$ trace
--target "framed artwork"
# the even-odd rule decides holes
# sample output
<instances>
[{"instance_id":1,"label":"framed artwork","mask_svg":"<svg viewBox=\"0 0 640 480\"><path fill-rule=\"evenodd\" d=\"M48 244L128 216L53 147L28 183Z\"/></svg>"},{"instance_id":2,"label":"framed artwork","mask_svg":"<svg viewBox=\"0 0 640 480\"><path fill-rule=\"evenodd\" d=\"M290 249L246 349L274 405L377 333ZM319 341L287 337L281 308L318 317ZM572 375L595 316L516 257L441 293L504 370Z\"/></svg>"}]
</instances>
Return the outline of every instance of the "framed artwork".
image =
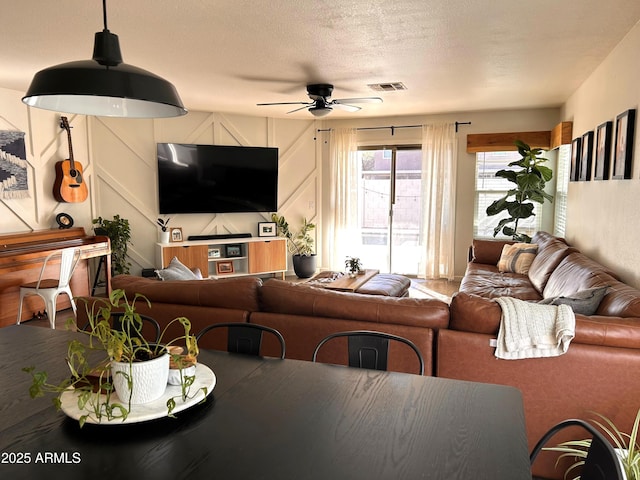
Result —
<instances>
[{"instance_id":1,"label":"framed artwork","mask_svg":"<svg viewBox=\"0 0 640 480\"><path fill-rule=\"evenodd\" d=\"M631 175L635 122L635 108L622 113L616 117L616 131L612 179L630 179Z\"/></svg>"},{"instance_id":2,"label":"framed artwork","mask_svg":"<svg viewBox=\"0 0 640 480\"><path fill-rule=\"evenodd\" d=\"M577 181L579 177L579 170L581 154L581 138L577 137L572 142L571 165L569 181Z\"/></svg>"},{"instance_id":3,"label":"framed artwork","mask_svg":"<svg viewBox=\"0 0 640 480\"><path fill-rule=\"evenodd\" d=\"M212 248L209 248L208 251L208 257L211 258L221 258L221 249L216 247Z\"/></svg>"},{"instance_id":4,"label":"framed artwork","mask_svg":"<svg viewBox=\"0 0 640 480\"><path fill-rule=\"evenodd\" d=\"M242 255L241 251L242 253L241 245L239 244L228 244L230 245L226 245L226 257L239 257Z\"/></svg>"},{"instance_id":5,"label":"framed artwork","mask_svg":"<svg viewBox=\"0 0 640 480\"><path fill-rule=\"evenodd\" d=\"M579 181L587 181L591 180L591 171L593 152L593 141L594 133L593 131L589 131L582 136L581 145L581 149L579 173Z\"/></svg>"},{"instance_id":6,"label":"framed artwork","mask_svg":"<svg viewBox=\"0 0 640 480\"><path fill-rule=\"evenodd\" d=\"M607 180L609 177L611 150L611 146L613 123L614 122L608 121L597 127L596 134L595 165L594 163L594 180Z\"/></svg>"},{"instance_id":7,"label":"framed artwork","mask_svg":"<svg viewBox=\"0 0 640 480\"><path fill-rule=\"evenodd\" d=\"M170 241L173 242L182 242L183 240L182 228L180 227L174 227L170 229Z\"/></svg>"},{"instance_id":8,"label":"framed artwork","mask_svg":"<svg viewBox=\"0 0 640 480\"><path fill-rule=\"evenodd\" d=\"M221 261L216 263L216 268L217 274L229 274L234 272L233 262L231 261Z\"/></svg>"},{"instance_id":9,"label":"framed artwork","mask_svg":"<svg viewBox=\"0 0 640 480\"><path fill-rule=\"evenodd\" d=\"M258 222L258 237L275 237L277 234L277 228L275 222Z\"/></svg>"}]
</instances>

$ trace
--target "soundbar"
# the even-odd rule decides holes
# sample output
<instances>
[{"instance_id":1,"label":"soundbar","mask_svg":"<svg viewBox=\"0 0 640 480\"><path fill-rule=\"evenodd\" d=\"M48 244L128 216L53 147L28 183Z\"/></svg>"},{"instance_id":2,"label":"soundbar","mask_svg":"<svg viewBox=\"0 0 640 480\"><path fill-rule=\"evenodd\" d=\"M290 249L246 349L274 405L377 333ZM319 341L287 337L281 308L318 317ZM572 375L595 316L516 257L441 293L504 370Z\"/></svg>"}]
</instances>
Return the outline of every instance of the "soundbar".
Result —
<instances>
[{"instance_id":1,"label":"soundbar","mask_svg":"<svg viewBox=\"0 0 640 480\"><path fill-rule=\"evenodd\" d=\"M249 233L239 233L237 234L223 234L201 235L190 235L188 238L189 241L202 240L218 240L222 239L245 238L251 238L253 234Z\"/></svg>"}]
</instances>

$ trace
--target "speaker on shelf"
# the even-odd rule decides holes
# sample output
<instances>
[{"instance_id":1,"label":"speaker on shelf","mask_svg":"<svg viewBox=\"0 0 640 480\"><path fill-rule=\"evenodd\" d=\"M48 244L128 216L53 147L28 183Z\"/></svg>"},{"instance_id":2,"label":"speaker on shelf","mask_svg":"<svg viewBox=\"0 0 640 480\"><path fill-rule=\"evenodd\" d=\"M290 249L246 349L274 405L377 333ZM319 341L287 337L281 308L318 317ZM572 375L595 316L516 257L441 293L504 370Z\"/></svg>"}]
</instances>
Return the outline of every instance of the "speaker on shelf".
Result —
<instances>
[{"instance_id":1,"label":"speaker on shelf","mask_svg":"<svg viewBox=\"0 0 640 480\"><path fill-rule=\"evenodd\" d=\"M190 235L188 238L189 241L200 240L218 240L223 239L246 238L251 238L253 234L249 233L238 233L236 234L222 234L200 235Z\"/></svg>"}]
</instances>

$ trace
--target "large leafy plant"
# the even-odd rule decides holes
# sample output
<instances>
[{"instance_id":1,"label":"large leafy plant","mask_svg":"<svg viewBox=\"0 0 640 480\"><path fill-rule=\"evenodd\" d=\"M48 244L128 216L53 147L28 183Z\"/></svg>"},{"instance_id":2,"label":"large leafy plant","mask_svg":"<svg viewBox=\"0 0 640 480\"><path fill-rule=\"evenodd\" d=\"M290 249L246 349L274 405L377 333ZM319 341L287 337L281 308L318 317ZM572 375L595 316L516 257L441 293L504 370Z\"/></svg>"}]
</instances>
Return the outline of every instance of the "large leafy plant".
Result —
<instances>
[{"instance_id":1,"label":"large leafy plant","mask_svg":"<svg viewBox=\"0 0 640 480\"><path fill-rule=\"evenodd\" d=\"M296 234L289 227L289 225L284 216L273 213L272 216L272 221L276 223L278 232L280 236L286 237L289 241L287 242L290 252L296 255L309 256L313 254L314 239L311 235L311 231L315 229L315 225L304 218L301 227Z\"/></svg>"},{"instance_id":2,"label":"large leafy plant","mask_svg":"<svg viewBox=\"0 0 640 480\"><path fill-rule=\"evenodd\" d=\"M514 188L510 189L503 197L493 202L486 210L487 215L492 216L500 214L505 211L509 213L507 217L500 220L494 230L494 237L500 232L518 242L530 242L532 238L524 233L518 233L519 221L535 215L533 202L543 204L545 200L553 201L553 197L544 190L546 183L552 179L552 171L549 167L542 165L549 160L540 156L544 150L537 148L533 148L518 139L515 143L522 158L508 164L508 167L520 167L516 169L501 169L494 176L506 179L514 184Z\"/></svg>"},{"instance_id":3,"label":"large leafy plant","mask_svg":"<svg viewBox=\"0 0 640 480\"><path fill-rule=\"evenodd\" d=\"M113 274L129 274L131 265L127 260L128 245L131 239L131 230L128 220L120 217L119 215L115 215L112 220L106 219L99 217L92 220L96 234L101 234L109 237L111 246L111 261Z\"/></svg>"}]
</instances>

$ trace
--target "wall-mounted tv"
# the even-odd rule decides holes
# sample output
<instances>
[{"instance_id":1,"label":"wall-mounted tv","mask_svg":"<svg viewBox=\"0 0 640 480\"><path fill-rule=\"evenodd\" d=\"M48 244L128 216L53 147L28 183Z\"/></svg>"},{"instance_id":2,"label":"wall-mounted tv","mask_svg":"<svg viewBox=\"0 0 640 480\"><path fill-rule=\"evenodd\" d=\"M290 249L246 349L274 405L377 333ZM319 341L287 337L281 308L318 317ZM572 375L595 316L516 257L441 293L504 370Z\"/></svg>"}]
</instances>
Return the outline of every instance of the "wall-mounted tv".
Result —
<instances>
[{"instance_id":1,"label":"wall-mounted tv","mask_svg":"<svg viewBox=\"0 0 640 480\"><path fill-rule=\"evenodd\" d=\"M160 214L198 213L276 212L277 208L278 174L278 149L267 147L250 147L164 143L157 143L159 210Z\"/></svg>"}]
</instances>

